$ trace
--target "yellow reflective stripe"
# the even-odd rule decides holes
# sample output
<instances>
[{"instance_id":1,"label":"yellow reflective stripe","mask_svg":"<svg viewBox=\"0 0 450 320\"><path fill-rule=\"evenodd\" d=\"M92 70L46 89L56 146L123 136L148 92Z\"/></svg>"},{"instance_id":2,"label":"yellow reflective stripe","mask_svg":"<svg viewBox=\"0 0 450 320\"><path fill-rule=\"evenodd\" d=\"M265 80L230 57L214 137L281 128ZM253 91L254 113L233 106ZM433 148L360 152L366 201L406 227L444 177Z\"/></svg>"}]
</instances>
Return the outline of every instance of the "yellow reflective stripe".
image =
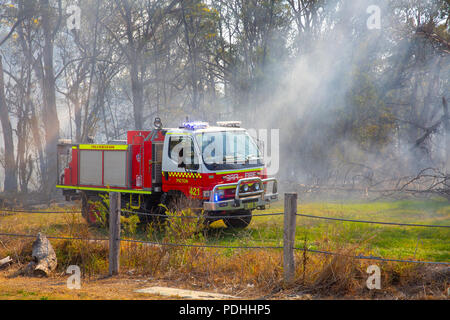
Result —
<instances>
[{"instance_id":1,"label":"yellow reflective stripe","mask_svg":"<svg viewBox=\"0 0 450 320\"><path fill-rule=\"evenodd\" d=\"M100 188L84 187L74 186L56 185L57 188L66 189L73 189L82 190L93 191L112 192L128 193L141 194L150 194L153 192L149 191L140 190L124 189L120 189L104 188Z\"/></svg>"},{"instance_id":2,"label":"yellow reflective stripe","mask_svg":"<svg viewBox=\"0 0 450 320\"><path fill-rule=\"evenodd\" d=\"M84 150L126 150L128 149L128 145L109 145L91 144L80 144L79 147L79 149Z\"/></svg>"},{"instance_id":3,"label":"yellow reflective stripe","mask_svg":"<svg viewBox=\"0 0 450 320\"><path fill-rule=\"evenodd\" d=\"M186 178L196 178L194 179L202 178L202 175L196 172L168 172L169 177Z\"/></svg>"},{"instance_id":4,"label":"yellow reflective stripe","mask_svg":"<svg viewBox=\"0 0 450 320\"><path fill-rule=\"evenodd\" d=\"M235 186L226 186L222 187L218 187L218 189L234 189L237 187Z\"/></svg>"},{"instance_id":5,"label":"yellow reflective stripe","mask_svg":"<svg viewBox=\"0 0 450 320\"><path fill-rule=\"evenodd\" d=\"M238 170L222 172L213 172L219 175L226 174L238 173L247 172L261 171L264 169L262 168L258 168L254 169L248 169Z\"/></svg>"}]
</instances>

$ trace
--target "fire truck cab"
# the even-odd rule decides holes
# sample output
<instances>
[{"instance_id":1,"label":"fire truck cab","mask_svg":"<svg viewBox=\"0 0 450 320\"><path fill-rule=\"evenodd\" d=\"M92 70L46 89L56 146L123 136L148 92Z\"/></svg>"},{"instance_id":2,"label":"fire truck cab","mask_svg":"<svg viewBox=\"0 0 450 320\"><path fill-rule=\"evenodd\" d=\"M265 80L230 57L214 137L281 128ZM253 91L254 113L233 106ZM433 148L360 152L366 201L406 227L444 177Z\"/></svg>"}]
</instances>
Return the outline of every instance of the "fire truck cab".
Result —
<instances>
[{"instance_id":1,"label":"fire truck cab","mask_svg":"<svg viewBox=\"0 0 450 320\"><path fill-rule=\"evenodd\" d=\"M228 227L245 227L251 222L251 212L256 209L263 209L278 198L276 178L268 178L259 147L245 129L241 128L238 121L218 122L216 126L211 126L205 122L186 122L177 128L162 128L161 120L157 117L154 130L141 130L127 131L127 141L112 141L106 144L82 144L60 143L58 147L58 170L60 174L57 188L62 189L67 201L81 199L83 216L91 223L95 223L98 213L95 205L95 201L101 201L102 195L114 191L120 193L122 206L143 212L153 212L164 215L174 202L184 199L209 218L209 222L222 219ZM140 216L141 220L149 221L148 216Z\"/></svg>"}]
</instances>

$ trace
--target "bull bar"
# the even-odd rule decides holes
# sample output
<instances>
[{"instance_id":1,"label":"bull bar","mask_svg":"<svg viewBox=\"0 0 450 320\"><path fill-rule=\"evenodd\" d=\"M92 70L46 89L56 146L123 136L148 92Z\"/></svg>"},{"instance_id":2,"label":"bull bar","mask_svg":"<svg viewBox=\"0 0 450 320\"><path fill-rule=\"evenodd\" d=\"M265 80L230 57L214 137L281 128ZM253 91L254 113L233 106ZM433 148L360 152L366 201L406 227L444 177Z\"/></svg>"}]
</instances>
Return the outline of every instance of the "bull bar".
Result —
<instances>
[{"instance_id":1,"label":"bull bar","mask_svg":"<svg viewBox=\"0 0 450 320\"><path fill-rule=\"evenodd\" d=\"M209 200L203 203L203 209L207 211L229 211L243 209L264 209L266 205L274 201L278 200L277 181L275 178L262 179L258 177L254 177L250 178L243 178L234 183L219 184L215 186L211 192ZM215 201L215 196L218 190L227 187L236 187L235 191L235 195L233 199L227 199ZM254 182L259 184L259 190L248 192L242 192L240 188L242 184L248 182ZM268 183L273 182L271 193L267 193ZM263 188L265 184L267 188Z\"/></svg>"}]
</instances>

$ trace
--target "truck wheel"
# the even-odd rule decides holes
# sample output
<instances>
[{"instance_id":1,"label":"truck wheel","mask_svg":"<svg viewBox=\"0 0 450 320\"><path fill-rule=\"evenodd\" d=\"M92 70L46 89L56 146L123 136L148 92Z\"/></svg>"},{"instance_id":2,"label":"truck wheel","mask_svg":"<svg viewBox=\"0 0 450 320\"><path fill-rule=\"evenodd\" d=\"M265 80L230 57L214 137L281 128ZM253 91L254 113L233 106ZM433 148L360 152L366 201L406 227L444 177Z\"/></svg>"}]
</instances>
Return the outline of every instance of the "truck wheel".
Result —
<instances>
[{"instance_id":1,"label":"truck wheel","mask_svg":"<svg viewBox=\"0 0 450 320\"><path fill-rule=\"evenodd\" d=\"M162 196L156 196L150 195L152 196L146 198L142 208L141 209L149 215L143 214L139 215L140 223L143 225L147 225L151 224L158 229L161 229L164 224L166 220L166 211L164 207L160 206L160 204L164 204L166 201L167 195L163 194Z\"/></svg>"},{"instance_id":2,"label":"truck wheel","mask_svg":"<svg viewBox=\"0 0 450 320\"><path fill-rule=\"evenodd\" d=\"M150 212L151 214L155 214L155 216L145 216L143 217L145 222L143 223L148 224L152 224L159 229L161 229L164 225L167 219L167 216L165 212L166 210L165 208L158 205L151 207Z\"/></svg>"},{"instance_id":3,"label":"truck wheel","mask_svg":"<svg viewBox=\"0 0 450 320\"><path fill-rule=\"evenodd\" d=\"M250 223L252 219L252 214L251 210L240 210L235 213L235 214L240 216L241 217L231 218L227 218L223 219L223 220L225 224L228 228L241 229L246 228Z\"/></svg>"}]
</instances>

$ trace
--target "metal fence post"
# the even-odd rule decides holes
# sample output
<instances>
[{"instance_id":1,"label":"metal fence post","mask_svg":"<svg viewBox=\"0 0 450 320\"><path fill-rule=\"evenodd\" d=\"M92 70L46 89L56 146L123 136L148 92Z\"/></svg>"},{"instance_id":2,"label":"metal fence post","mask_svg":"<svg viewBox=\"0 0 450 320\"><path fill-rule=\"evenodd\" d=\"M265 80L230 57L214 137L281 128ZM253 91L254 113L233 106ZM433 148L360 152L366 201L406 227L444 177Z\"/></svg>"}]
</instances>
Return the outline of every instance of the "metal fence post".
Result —
<instances>
[{"instance_id":1,"label":"metal fence post","mask_svg":"<svg viewBox=\"0 0 450 320\"><path fill-rule=\"evenodd\" d=\"M284 230L283 257L284 279L284 283L287 285L293 282L295 275L294 251L295 233L296 224L297 204L297 193L285 193L284 198Z\"/></svg>"},{"instance_id":2,"label":"metal fence post","mask_svg":"<svg viewBox=\"0 0 450 320\"><path fill-rule=\"evenodd\" d=\"M114 192L110 192L109 195L110 210L109 217L109 276L116 275L119 273L119 266L120 244L120 212L121 204L120 193Z\"/></svg>"}]
</instances>

